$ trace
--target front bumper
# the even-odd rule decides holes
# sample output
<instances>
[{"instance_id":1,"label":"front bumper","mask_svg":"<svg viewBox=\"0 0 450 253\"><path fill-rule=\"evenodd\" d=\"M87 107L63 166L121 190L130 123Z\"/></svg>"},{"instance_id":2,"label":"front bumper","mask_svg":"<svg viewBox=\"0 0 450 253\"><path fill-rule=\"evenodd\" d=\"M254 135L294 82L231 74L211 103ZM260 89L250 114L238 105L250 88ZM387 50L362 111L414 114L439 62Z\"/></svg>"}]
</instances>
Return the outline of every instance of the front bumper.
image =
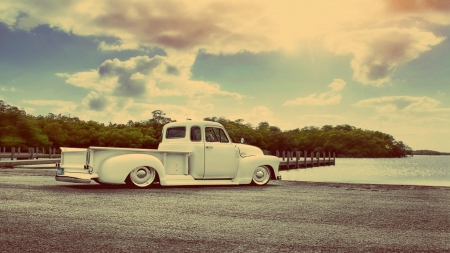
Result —
<instances>
[{"instance_id":1,"label":"front bumper","mask_svg":"<svg viewBox=\"0 0 450 253\"><path fill-rule=\"evenodd\" d=\"M98 174L79 173L75 172L67 172L62 168L57 168L57 172L55 176L55 180L58 181L76 183L90 183L92 179L97 178L98 178Z\"/></svg>"}]
</instances>

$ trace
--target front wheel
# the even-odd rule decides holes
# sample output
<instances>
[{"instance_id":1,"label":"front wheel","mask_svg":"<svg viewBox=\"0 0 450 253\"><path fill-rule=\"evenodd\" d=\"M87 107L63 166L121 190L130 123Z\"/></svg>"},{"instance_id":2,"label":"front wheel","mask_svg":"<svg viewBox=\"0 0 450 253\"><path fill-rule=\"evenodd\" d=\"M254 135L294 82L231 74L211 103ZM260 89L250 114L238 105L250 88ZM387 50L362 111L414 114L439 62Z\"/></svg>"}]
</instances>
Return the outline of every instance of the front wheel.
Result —
<instances>
[{"instance_id":1,"label":"front wheel","mask_svg":"<svg viewBox=\"0 0 450 253\"><path fill-rule=\"evenodd\" d=\"M141 167L137 167L130 172L129 177L128 183L137 187L147 187L151 185L155 180L157 174L155 170L154 169L150 167L140 166Z\"/></svg>"},{"instance_id":2,"label":"front wheel","mask_svg":"<svg viewBox=\"0 0 450 253\"><path fill-rule=\"evenodd\" d=\"M261 186L267 184L270 180L271 173L270 172L269 168L268 168L265 166L260 166L255 169L255 170L252 177L252 182L250 182L254 185L258 185Z\"/></svg>"}]
</instances>

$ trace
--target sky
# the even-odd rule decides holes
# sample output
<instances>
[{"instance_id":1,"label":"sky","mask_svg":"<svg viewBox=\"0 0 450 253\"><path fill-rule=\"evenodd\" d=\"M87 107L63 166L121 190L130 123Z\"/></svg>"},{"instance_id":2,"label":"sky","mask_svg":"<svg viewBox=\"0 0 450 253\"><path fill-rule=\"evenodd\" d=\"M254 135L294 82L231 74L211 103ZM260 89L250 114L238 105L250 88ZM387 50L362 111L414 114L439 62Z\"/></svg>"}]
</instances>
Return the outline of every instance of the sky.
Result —
<instances>
[{"instance_id":1,"label":"sky","mask_svg":"<svg viewBox=\"0 0 450 253\"><path fill-rule=\"evenodd\" d=\"M450 153L450 0L381 0L377 1L357 0L226 0L222 1L148 0L65 0L1 0L0 5L0 99L33 115L59 114L106 123L121 123L151 119L153 110L161 110L169 117L178 121L189 119L201 120L206 117L222 117L232 120L242 119L256 127L261 121L284 130L290 130L307 126L341 125L346 124L359 128L387 133L415 150L427 149Z\"/></svg>"}]
</instances>

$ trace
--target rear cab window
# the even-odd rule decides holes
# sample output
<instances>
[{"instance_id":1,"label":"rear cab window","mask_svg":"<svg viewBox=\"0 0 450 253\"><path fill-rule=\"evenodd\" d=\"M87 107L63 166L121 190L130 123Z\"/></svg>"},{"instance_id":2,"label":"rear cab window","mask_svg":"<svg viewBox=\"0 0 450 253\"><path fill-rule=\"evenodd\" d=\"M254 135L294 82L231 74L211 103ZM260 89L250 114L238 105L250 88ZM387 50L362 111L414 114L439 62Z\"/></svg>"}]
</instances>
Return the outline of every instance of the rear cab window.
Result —
<instances>
[{"instance_id":1,"label":"rear cab window","mask_svg":"<svg viewBox=\"0 0 450 253\"><path fill-rule=\"evenodd\" d=\"M186 134L186 127L184 126L180 126L176 127L173 127L167 128L166 133L166 139L172 139L185 138Z\"/></svg>"},{"instance_id":2,"label":"rear cab window","mask_svg":"<svg viewBox=\"0 0 450 253\"><path fill-rule=\"evenodd\" d=\"M192 128L191 126L191 130L190 137L191 141L196 142L200 142L202 140L201 135L201 128L198 126L193 126Z\"/></svg>"}]
</instances>

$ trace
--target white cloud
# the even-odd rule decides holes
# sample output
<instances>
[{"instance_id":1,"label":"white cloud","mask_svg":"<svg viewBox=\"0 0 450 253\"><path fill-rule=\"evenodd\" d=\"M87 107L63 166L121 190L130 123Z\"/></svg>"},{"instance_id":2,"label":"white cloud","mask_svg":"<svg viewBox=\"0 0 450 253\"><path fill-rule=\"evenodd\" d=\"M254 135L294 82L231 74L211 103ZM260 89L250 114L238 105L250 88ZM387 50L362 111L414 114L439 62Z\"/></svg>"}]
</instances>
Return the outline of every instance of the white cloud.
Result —
<instances>
[{"instance_id":1,"label":"white cloud","mask_svg":"<svg viewBox=\"0 0 450 253\"><path fill-rule=\"evenodd\" d=\"M4 0L2 5L5 15L0 20L18 28L29 29L42 24L48 24L61 30L79 35L96 35L117 37L120 42L116 44L99 43L99 50L114 50L137 49L141 46L157 46L168 50L172 49L181 52L196 52L200 49L204 49L211 53L234 53L244 50L255 52L283 49L296 49L306 39L325 34L330 34L348 24L354 25L366 20L370 17L374 18L383 8L383 2L373 2L369 4L360 0L346 0L346 4L326 0L304 1L276 1L268 0L252 1L230 0L225 1L197 0L194 4L186 0L152 0L115 1L101 0L95 1L85 0L56 2L48 1ZM23 13L18 20L19 13Z\"/></svg>"},{"instance_id":2,"label":"white cloud","mask_svg":"<svg viewBox=\"0 0 450 253\"><path fill-rule=\"evenodd\" d=\"M139 114L141 119L151 119L153 115L151 114L155 110L162 110L166 115L165 117L171 118L172 120L183 121L187 119L196 120L203 120L204 117L201 116L202 110L197 108L193 108L190 106L183 106L168 104L154 104L134 103L132 110L138 110L143 112Z\"/></svg>"},{"instance_id":3,"label":"white cloud","mask_svg":"<svg viewBox=\"0 0 450 253\"><path fill-rule=\"evenodd\" d=\"M429 22L444 25L450 24L450 19L449 15L450 9L450 2L445 0L413 0L415 1L407 0L385 0L386 4L385 9L389 14L399 16L403 18L408 18L412 20L418 18L426 20Z\"/></svg>"},{"instance_id":4,"label":"white cloud","mask_svg":"<svg viewBox=\"0 0 450 253\"><path fill-rule=\"evenodd\" d=\"M232 120L242 119L244 120L244 124L248 123L256 127L259 123L264 122L268 122L270 125L275 126L280 126L281 121L274 115L273 111L268 108L265 106L256 106L251 108L251 110L240 113L231 113L227 115L222 115L226 118Z\"/></svg>"},{"instance_id":5,"label":"white cloud","mask_svg":"<svg viewBox=\"0 0 450 253\"><path fill-rule=\"evenodd\" d=\"M95 91L92 91L83 99L82 104L82 105L87 106L90 110L101 111L105 109L108 103L109 102L109 103L112 101L107 101L109 99L101 95Z\"/></svg>"},{"instance_id":6,"label":"white cloud","mask_svg":"<svg viewBox=\"0 0 450 253\"><path fill-rule=\"evenodd\" d=\"M10 92L14 92L18 91L15 87L11 87L7 88L9 87L0 86L0 91Z\"/></svg>"},{"instance_id":7,"label":"white cloud","mask_svg":"<svg viewBox=\"0 0 450 253\"><path fill-rule=\"evenodd\" d=\"M385 97L374 98L362 100L352 105L358 107L365 107L372 108L381 113L388 113L401 111L404 112L450 112L450 108L437 108L442 103L435 99L424 96L425 97L401 96L383 96Z\"/></svg>"},{"instance_id":8,"label":"white cloud","mask_svg":"<svg viewBox=\"0 0 450 253\"><path fill-rule=\"evenodd\" d=\"M375 113L372 117L368 117L366 122L362 124L368 124L371 128L375 127L382 128L389 127L389 132L395 132L396 127L404 128L415 127L430 127L430 129L436 129L440 127L448 128L445 122L450 118L450 108L440 108L441 102L435 99L427 97L399 96L386 96L384 97L365 99L353 104L354 107L372 109ZM405 122L408 122L409 126L405 126ZM370 115L369 111L366 115Z\"/></svg>"},{"instance_id":9,"label":"white cloud","mask_svg":"<svg viewBox=\"0 0 450 253\"><path fill-rule=\"evenodd\" d=\"M28 104L36 106L52 106L53 109L50 111L55 114L68 114L72 113L76 110L77 106L77 104L73 102L69 101L55 100L23 100L22 103ZM32 108L28 108L27 110L33 111L36 109L29 110Z\"/></svg>"},{"instance_id":10,"label":"white cloud","mask_svg":"<svg viewBox=\"0 0 450 253\"><path fill-rule=\"evenodd\" d=\"M191 74L188 65L192 64L181 61L179 66L172 59L167 57L157 56L150 58L147 56L138 56L125 61L121 61L117 59L109 60L102 63L97 70L93 70L71 74L65 73L57 73L56 75L66 79L66 83L79 87L95 91L97 95L101 93L105 96L126 97L132 98L147 97L176 96L199 99L213 97L222 97L240 100L243 97L239 94L222 90L218 84L207 82L189 80Z\"/></svg>"},{"instance_id":11,"label":"white cloud","mask_svg":"<svg viewBox=\"0 0 450 253\"><path fill-rule=\"evenodd\" d=\"M346 82L341 79L334 79L332 83L327 86L331 88L331 91L326 92L318 95L315 93L310 95L306 97L300 97L294 100L287 101L282 105L287 106L312 105L322 106L339 104L342 98L340 91L346 86Z\"/></svg>"},{"instance_id":12,"label":"white cloud","mask_svg":"<svg viewBox=\"0 0 450 253\"><path fill-rule=\"evenodd\" d=\"M136 109L135 102L144 100L149 102L153 99L163 97L178 97L184 100L184 105L190 107L189 111L176 109L173 113L179 118L183 112L189 114L192 119L195 115L194 110L201 112L211 111L214 105L207 101L231 100L239 103L242 98L240 94L222 90L220 86L215 83L190 80L190 67L195 59L195 54L178 54L174 53L169 56L156 56L152 58L145 56L134 57L124 61L116 59L104 61L97 70L93 70L71 74L65 73L59 73L55 75L66 79L66 83L89 90L89 94L82 100L81 105L77 107L77 113L82 117L103 120L107 114L109 119L113 119L122 122L139 115L146 116L152 112L144 112L144 109ZM164 107L153 108L149 110L161 109Z\"/></svg>"},{"instance_id":13,"label":"white cloud","mask_svg":"<svg viewBox=\"0 0 450 253\"><path fill-rule=\"evenodd\" d=\"M370 29L356 31L344 32L334 34L327 37L325 43L326 47L331 51L339 55L354 55L350 65L354 71L353 78L360 83L378 86L389 83L396 69L399 65L404 64L418 58L420 54L431 49L431 47L442 42L445 38L436 36L432 33L414 28L401 28L392 27L388 28Z\"/></svg>"},{"instance_id":14,"label":"white cloud","mask_svg":"<svg viewBox=\"0 0 450 253\"><path fill-rule=\"evenodd\" d=\"M140 45L138 43L130 41L125 41L120 40L119 42L112 44L108 44L104 41L101 41L98 47L100 50L105 51L117 51L132 50L136 50L141 49Z\"/></svg>"}]
</instances>

